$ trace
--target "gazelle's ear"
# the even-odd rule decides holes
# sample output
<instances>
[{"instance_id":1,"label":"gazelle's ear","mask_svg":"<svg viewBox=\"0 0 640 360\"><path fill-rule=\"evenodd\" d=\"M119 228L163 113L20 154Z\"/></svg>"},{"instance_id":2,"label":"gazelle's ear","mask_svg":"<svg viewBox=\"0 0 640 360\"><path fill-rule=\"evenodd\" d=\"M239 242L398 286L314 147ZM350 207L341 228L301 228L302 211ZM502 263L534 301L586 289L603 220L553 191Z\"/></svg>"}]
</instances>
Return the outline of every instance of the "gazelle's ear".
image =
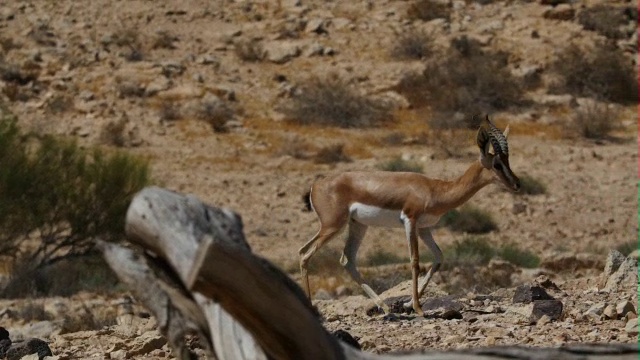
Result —
<instances>
[{"instance_id":1,"label":"gazelle's ear","mask_svg":"<svg viewBox=\"0 0 640 360\"><path fill-rule=\"evenodd\" d=\"M509 129L509 125L508 124L503 133L503 134L505 138L507 138L509 133L510 127Z\"/></svg>"}]
</instances>

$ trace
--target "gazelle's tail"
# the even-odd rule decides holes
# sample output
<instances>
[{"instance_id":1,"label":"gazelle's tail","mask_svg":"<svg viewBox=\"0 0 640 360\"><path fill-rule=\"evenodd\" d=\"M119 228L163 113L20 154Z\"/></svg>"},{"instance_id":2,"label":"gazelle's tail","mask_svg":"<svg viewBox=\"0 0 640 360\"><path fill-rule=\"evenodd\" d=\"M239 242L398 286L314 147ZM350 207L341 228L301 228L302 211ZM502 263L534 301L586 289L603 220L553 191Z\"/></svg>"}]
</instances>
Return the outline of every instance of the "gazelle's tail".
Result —
<instances>
[{"instance_id":1,"label":"gazelle's tail","mask_svg":"<svg viewBox=\"0 0 640 360\"><path fill-rule=\"evenodd\" d=\"M306 207L306 211L312 211L312 207L311 200L310 195L311 197L311 190L309 190L305 193L304 193L302 197Z\"/></svg>"}]
</instances>

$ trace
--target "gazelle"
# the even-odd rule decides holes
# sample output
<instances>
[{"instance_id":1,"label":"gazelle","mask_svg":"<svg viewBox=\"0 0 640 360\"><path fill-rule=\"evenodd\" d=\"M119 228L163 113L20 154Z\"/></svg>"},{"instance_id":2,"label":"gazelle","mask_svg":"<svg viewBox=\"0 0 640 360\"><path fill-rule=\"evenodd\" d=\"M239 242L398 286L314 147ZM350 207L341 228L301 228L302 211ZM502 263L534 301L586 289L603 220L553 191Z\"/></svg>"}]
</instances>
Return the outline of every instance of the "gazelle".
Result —
<instances>
[{"instance_id":1,"label":"gazelle","mask_svg":"<svg viewBox=\"0 0 640 360\"><path fill-rule=\"evenodd\" d=\"M508 125L503 134L492 124L487 116L478 130L476 141L480 151L479 160L470 165L464 174L455 180L447 181L430 178L420 174L407 172L348 172L319 180L312 185L307 201L320 220L321 227L317 234L299 250L301 271L305 292L310 296L307 266L310 259L318 249L337 235L348 224L348 234L340 262L346 268L352 279L360 285L364 291L385 313L389 313L389 308L365 282L356 267L356 255L368 226L395 227L404 227L409 245L412 276L412 301L405 304L407 308L413 307L416 313L422 315L419 300L434 273L438 271L442 261L442 253L432 237L430 227L434 226L442 215L466 202L479 190L491 183L500 183L514 192L519 191L520 181L510 168L507 139ZM417 237L421 239L434 255L435 261L426 275L418 285L419 262ZM493 150L490 154L490 144Z\"/></svg>"}]
</instances>

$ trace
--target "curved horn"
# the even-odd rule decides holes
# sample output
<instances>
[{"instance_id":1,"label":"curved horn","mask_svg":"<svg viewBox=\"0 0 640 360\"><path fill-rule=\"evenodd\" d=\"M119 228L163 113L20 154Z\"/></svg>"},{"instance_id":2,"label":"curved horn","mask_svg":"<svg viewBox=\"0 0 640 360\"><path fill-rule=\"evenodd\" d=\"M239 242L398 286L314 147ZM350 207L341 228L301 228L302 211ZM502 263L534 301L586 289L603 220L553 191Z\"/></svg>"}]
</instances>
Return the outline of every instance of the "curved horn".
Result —
<instances>
[{"instance_id":1,"label":"curved horn","mask_svg":"<svg viewBox=\"0 0 640 360\"><path fill-rule=\"evenodd\" d=\"M486 122L488 125L488 130L490 137L492 140L492 144L494 148L494 151L503 153L508 156L508 145L507 140L503 133L490 121L488 115L486 117Z\"/></svg>"}]
</instances>

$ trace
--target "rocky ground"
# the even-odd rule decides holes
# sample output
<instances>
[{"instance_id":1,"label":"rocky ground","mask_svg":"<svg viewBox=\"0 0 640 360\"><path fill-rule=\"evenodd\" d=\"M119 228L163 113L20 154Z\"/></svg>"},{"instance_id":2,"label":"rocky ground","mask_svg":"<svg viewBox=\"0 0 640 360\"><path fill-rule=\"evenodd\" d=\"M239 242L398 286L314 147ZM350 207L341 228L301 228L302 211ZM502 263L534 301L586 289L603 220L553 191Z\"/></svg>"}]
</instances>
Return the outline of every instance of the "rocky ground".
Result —
<instances>
[{"instance_id":1,"label":"rocky ground","mask_svg":"<svg viewBox=\"0 0 640 360\"><path fill-rule=\"evenodd\" d=\"M588 99L548 91L555 80L550 69L560 50L571 43L588 49L605 40L601 34L586 30L576 20L580 13L602 1L453 1L449 18L420 21L407 18L413 1L345 2L301 1L186 1L180 2L110 1L77 2L73 0L4 2L0 4L0 96L28 130L74 137L84 145L118 148L149 158L156 181L166 188L194 194L209 203L234 209L243 216L246 236L254 251L284 268L297 280L297 250L318 230L315 215L304 211L301 196L317 176L355 169L372 170L397 156L421 165L425 173L442 179L459 176L477 156L471 131L435 134L429 126L430 109L418 108L394 89L406 74L423 70L423 60L398 60L389 54L399 34L417 28L432 35L437 46L445 46L453 39L465 34L487 48L508 53L507 69L523 81L538 73L542 84L526 93L531 105L492 114L498 125L511 124L510 159L513 172L540 180L547 188L543 195L516 195L488 186L469 202L490 212L500 229L485 236L492 245L512 243L541 257L536 269L524 269L496 259L474 272L501 280L498 290L470 287L463 270L447 269L436 276L424 299L450 296L461 319L442 319L442 309L431 309L426 318L368 316L370 302L350 283L335 258L318 260L326 264L313 271L311 286L328 329L344 329L358 338L366 350L378 352L432 348L440 349L507 344L546 346L575 342L637 342L637 323L631 320L637 312L637 280L606 287L616 272L606 256L611 249L634 248L637 237L636 105L607 104L617 111L615 132L605 140L586 140L570 132L574 113L590 103ZM2 325L18 337L36 336L47 339L59 358L166 358L172 355L148 314L125 297L82 294L67 298L0 301ZM280 108L307 78L336 74L361 91L393 104L396 122L376 128L356 129L297 125L283 120ZM517 285L540 286L563 305L562 315L532 320L533 306L511 302ZM359 253L363 263L380 250L407 258L404 236L399 230L370 230ZM407 295L408 270L402 265L363 269L368 279L395 277L392 285L380 284L385 297ZM637 58L637 19L619 26L624 35L614 42L631 59ZM351 161L319 164L312 160L321 149L341 143ZM464 235L440 227L433 234L442 248L452 244ZM112 325L101 330L77 331L86 319ZM339 238L320 253L335 255L342 245ZM42 310L47 314L45 322L36 322L30 312ZM623 1L606 2L623 9L631 5Z\"/></svg>"}]
</instances>

